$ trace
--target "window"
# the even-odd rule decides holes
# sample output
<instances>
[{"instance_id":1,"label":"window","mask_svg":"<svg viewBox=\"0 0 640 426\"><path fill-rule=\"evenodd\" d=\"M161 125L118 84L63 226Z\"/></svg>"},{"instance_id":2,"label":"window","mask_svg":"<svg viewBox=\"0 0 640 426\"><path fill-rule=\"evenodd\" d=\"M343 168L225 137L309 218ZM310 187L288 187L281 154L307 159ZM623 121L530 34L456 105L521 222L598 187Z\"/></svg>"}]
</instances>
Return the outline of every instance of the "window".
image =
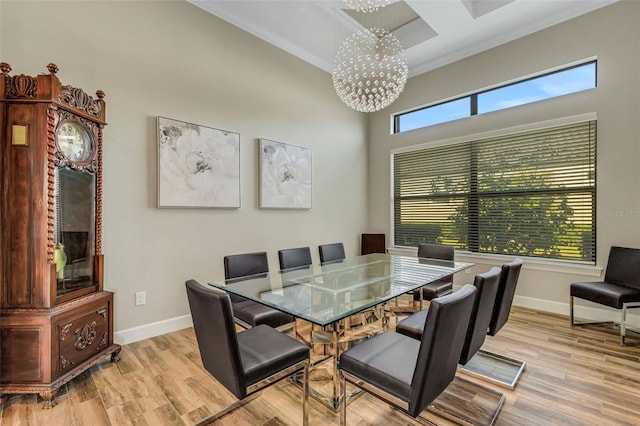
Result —
<instances>
[{"instance_id":1,"label":"window","mask_svg":"<svg viewBox=\"0 0 640 426\"><path fill-rule=\"evenodd\" d=\"M431 148L393 154L393 183L394 245L399 246L415 246L424 242L447 244L473 252L538 257L595 262L595 199L596 121L579 123Z\"/></svg>"},{"instance_id":2,"label":"window","mask_svg":"<svg viewBox=\"0 0 640 426\"><path fill-rule=\"evenodd\" d=\"M396 133L402 132L446 122L469 116L470 106L470 97L463 98L443 103L401 115L401 119L397 118Z\"/></svg>"},{"instance_id":3,"label":"window","mask_svg":"<svg viewBox=\"0 0 640 426\"><path fill-rule=\"evenodd\" d=\"M474 93L468 96L400 114L394 115L394 133L398 133L471 116L490 112L590 89L596 87L596 60L586 63L570 67L485 91Z\"/></svg>"}]
</instances>

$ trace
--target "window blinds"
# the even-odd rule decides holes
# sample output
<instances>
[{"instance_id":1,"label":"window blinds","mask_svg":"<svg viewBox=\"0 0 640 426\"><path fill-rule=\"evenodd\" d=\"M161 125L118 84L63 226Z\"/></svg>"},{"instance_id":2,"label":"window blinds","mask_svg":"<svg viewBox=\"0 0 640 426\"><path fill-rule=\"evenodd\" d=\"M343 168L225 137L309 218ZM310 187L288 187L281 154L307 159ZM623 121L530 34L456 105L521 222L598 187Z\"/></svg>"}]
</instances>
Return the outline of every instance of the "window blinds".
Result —
<instances>
[{"instance_id":1,"label":"window blinds","mask_svg":"<svg viewBox=\"0 0 640 426\"><path fill-rule=\"evenodd\" d=\"M595 201L596 121L585 122L444 146L394 154L393 163L394 243L399 246L415 246L423 242L448 244L474 252L503 254L576 260L595 262Z\"/></svg>"}]
</instances>

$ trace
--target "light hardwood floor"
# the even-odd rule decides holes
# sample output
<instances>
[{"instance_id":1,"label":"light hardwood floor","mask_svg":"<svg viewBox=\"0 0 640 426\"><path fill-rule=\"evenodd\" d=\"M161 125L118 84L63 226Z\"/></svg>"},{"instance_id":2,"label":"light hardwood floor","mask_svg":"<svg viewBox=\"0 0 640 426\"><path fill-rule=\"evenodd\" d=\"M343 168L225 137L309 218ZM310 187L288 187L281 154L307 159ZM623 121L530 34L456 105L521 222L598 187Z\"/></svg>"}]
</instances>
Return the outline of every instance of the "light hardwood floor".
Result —
<instances>
[{"instance_id":1,"label":"light hardwood floor","mask_svg":"<svg viewBox=\"0 0 640 426\"><path fill-rule=\"evenodd\" d=\"M486 349L526 361L526 369L514 391L505 390L507 397L496 425L640 425L640 348L638 336L632 333L628 339L631 346L619 347L617 329L612 326L586 326L570 328L567 317L514 307L510 321L496 337L489 337L485 345ZM123 346L120 363L113 364L106 359L64 387L57 398L58 406L45 411L35 396L15 396L10 398L2 409L1 425L93 426L108 425L190 425L236 399L202 369L193 328ZM224 425L299 425L301 420L300 390L286 381L264 391L262 395L215 424ZM353 425L405 425L414 423L368 394L352 402L348 408L348 424ZM310 398L310 425L338 424L338 415Z\"/></svg>"}]
</instances>

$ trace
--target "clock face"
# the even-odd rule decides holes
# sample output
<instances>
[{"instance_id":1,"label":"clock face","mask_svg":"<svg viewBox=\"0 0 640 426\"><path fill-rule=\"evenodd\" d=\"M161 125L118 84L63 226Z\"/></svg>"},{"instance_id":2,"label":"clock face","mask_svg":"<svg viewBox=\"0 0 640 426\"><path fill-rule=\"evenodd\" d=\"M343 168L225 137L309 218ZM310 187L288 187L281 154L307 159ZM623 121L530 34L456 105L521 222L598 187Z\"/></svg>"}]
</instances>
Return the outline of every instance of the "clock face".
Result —
<instances>
[{"instance_id":1,"label":"clock face","mask_svg":"<svg viewBox=\"0 0 640 426\"><path fill-rule=\"evenodd\" d=\"M92 150L92 142L88 133L84 127L76 122L68 121L61 124L57 130L56 137L58 148L69 161L78 162L86 161L90 157Z\"/></svg>"}]
</instances>

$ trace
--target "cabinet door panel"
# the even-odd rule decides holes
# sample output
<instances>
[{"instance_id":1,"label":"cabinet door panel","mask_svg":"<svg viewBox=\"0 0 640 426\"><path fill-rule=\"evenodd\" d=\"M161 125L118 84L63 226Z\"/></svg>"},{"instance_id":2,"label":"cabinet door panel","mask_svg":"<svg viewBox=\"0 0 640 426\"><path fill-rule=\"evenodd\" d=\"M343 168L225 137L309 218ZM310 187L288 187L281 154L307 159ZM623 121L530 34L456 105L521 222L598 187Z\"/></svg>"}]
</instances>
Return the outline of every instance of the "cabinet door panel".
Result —
<instances>
[{"instance_id":1,"label":"cabinet door panel","mask_svg":"<svg viewBox=\"0 0 640 426\"><path fill-rule=\"evenodd\" d=\"M84 307L77 311L75 315L67 320L57 322L56 326L58 337L59 347L58 368L59 374L63 374L104 349L111 344L109 327L110 321L110 304L106 303Z\"/></svg>"},{"instance_id":2,"label":"cabinet door panel","mask_svg":"<svg viewBox=\"0 0 640 426\"><path fill-rule=\"evenodd\" d=\"M42 350L44 341L44 327L35 325L37 326L20 326L6 327L2 329L1 336L2 341L11 342L11 345L3 345L0 361L0 372L3 384L10 384L16 382L38 382L43 380ZM20 368L11 368L16 365L20 365Z\"/></svg>"}]
</instances>

